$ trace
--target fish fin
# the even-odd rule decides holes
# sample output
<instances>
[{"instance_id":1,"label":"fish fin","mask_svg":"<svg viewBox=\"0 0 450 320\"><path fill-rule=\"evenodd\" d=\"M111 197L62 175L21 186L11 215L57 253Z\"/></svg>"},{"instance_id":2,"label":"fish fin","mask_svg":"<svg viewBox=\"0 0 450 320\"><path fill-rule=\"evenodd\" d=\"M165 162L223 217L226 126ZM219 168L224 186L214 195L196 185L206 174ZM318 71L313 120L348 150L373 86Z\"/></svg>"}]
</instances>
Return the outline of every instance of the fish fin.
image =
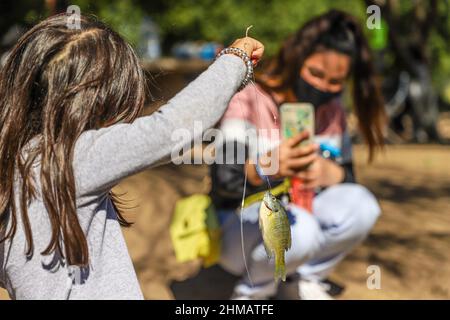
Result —
<instances>
[{"instance_id":1,"label":"fish fin","mask_svg":"<svg viewBox=\"0 0 450 320\"><path fill-rule=\"evenodd\" d=\"M287 235L287 241L285 251L289 250L291 247L291 229L289 220L285 211L286 217L285 221L284 219L286 225L285 226L288 234Z\"/></svg>"},{"instance_id":2,"label":"fish fin","mask_svg":"<svg viewBox=\"0 0 450 320\"><path fill-rule=\"evenodd\" d=\"M261 217L261 213L260 212L258 217L259 219L259 228L262 234L264 234L263 222Z\"/></svg>"},{"instance_id":3,"label":"fish fin","mask_svg":"<svg viewBox=\"0 0 450 320\"><path fill-rule=\"evenodd\" d=\"M275 270L274 277L275 283L278 283L279 280L286 281L286 276L285 261L284 252L277 254L275 254Z\"/></svg>"},{"instance_id":4,"label":"fish fin","mask_svg":"<svg viewBox=\"0 0 450 320\"><path fill-rule=\"evenodd\" d=\"M265 243L263 242L266 253L269 260L272 259L273 256L272 253Z\"/></svg>"},{"instance_id":5,"label":"fish fin","mask_svg":"<svg viewBox=\"0 0 450 320\"><path fill-rule=\"evenodd\" d=\"M288 231L288 235L287 240L288 238L286 249L285 251L289 250L291 247L291 241L292 243L291 234L290 224L287 229Z\"/></svg>"},{"instance_id":6,"label":"fish fin","mask_svg":"<svg viewBox=\"0 0 450 320\"><path fill-rule=\"evenodd\" d=\"M271 252L266 245L266 243L264 241L264 229L263 222L261 218L261 213L259 216L259 228L261 232L263 239L263 244L267 255L270 260L272 256Z\"/></svg>"},{"instance_id":7,"label":"fish fin","mask_svg":"<svg viewBox=\"0 0 450 320\"><path fill-rule=\"evenodd\" d=\"M259 219L259 226L261 233L263 237L263 243L267 256L269 260L272 259L272 255L273 256L271 251L267 246L264 240L264 229L263 222L260 214Z\"/></svg>"}]
</instances>

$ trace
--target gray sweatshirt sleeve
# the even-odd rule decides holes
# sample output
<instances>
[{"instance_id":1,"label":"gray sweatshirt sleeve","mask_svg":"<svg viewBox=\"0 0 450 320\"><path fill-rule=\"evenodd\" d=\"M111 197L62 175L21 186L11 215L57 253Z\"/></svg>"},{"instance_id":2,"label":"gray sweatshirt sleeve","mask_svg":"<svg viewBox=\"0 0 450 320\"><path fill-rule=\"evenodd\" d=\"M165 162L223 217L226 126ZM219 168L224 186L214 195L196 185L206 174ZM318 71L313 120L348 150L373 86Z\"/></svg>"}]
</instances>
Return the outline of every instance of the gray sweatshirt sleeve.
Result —
<instances>
[{"instance_id":1,"label":"gray sweatshirt sleeve","mask_svg":"<svg viewBox=\"0 0 450 320\"><path fill-rule=\"evenodd\" d=\"M215 125L224 113L230 100L237 90L245 75L246 69L244 62L238 57L231 55L223 55L195 80L156 112L151 115L139 118L129 124L117 124L97 130L90 130L83 133L77 141L75 146L73 164L77 193L77 198L102 194L108 190L124 178L165 160L175 148L179 149L194 138L194 122L200 122L204 130ZM182 138L172 142L172 133L178 129L183 130L187 135Z\"/></svg>"}]
</instances>

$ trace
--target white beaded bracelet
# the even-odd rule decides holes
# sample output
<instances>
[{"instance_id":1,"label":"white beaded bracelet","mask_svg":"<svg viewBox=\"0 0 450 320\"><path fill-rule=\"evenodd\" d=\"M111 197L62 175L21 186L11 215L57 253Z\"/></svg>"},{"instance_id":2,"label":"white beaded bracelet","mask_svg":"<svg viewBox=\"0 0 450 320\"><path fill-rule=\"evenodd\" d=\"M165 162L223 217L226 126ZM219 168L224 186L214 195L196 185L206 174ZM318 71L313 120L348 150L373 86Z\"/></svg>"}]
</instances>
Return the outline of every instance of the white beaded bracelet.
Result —
<instances>
[{"instance_id":1,"label":"white beaded bracelet","mask_svg":"<svg viewBox=\"0 0 450 320\"><path fill-rule=\"evenodd\" d=\"M243 60L246 65L247 69L246 75L239 88L238 91L241 91L253 78L253 66L252 62L250 58L245 51L239 48L230 47L224 49L220 51L216 58L217 59L221 56L225 54L233 54L239 57Z\"/></svg>"}]
</instances>

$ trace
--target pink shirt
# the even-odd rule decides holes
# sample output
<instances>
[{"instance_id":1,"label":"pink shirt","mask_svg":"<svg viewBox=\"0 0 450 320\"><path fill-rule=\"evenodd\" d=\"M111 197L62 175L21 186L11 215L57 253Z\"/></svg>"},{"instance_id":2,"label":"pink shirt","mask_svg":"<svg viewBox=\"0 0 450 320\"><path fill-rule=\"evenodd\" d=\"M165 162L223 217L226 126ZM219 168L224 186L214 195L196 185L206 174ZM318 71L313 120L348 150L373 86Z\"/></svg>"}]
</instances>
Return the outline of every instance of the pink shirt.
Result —
<instances>
[{"instance_id":1,"label":"pink shirt","mask_svg":"<svg viewBox=\"0 0 450 320\"><path fill-rule=\"evenodd\" d=\"M250 84L245 88L234 96L230 102L227 110L221 120L220 127L224 132L226 137L241 140L244 134L243 130L251 128L257 130L259 138L265 140L266 147L259 151L260 152L272 147L279 142L281 137L279 109L273 98L258 85ZM346 129L346 121L345 112L338 97L329 102L316 108L315 117L315 140L319 143L325 140L332 145L340 149L344 146L343 139Z\"/></svg>"}]
</instances>

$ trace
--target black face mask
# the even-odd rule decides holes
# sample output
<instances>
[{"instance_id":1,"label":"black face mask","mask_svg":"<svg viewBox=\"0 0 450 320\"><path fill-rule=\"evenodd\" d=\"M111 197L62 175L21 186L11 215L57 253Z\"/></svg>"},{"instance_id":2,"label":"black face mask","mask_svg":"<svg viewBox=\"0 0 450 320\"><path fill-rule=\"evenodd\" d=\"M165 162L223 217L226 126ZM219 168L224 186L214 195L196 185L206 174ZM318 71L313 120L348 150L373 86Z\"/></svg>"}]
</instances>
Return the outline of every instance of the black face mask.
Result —
<instances>
[{"instance_id":1,"label":"black face mask","mask_svg":"<svg viewBox=\"0 0 450 320\"><path fill-rule=\"evenodd\" d=\"M298 77L297 81L293 89L296 96L299 102L307 102L313 104L316 109L319 106L328 102L334 98L338 97L341 93L341 91L335 92L327 92L317 89L304 80L302 77Z\"/></svg>"}]
</instances>

